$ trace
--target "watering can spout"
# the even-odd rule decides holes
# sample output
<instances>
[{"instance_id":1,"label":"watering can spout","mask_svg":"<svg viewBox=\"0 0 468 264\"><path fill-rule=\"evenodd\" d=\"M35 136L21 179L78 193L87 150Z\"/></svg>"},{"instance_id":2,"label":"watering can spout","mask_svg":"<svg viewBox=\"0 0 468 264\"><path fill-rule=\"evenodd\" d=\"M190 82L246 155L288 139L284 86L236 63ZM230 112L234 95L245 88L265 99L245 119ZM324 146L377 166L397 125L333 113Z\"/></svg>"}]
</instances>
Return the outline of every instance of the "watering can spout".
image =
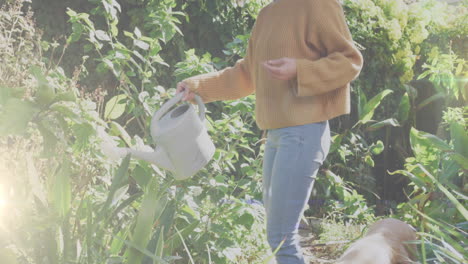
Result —
<instances>
[{"instance_id":1,"label":"watering can spout","mask_svg":"<svg viewBox=\"0 0 468 264\"><path fill-rule=\"evenodd\" d=\"M156 165L158 167L168 170L173 171L174 167L167 154L162 148L158 147L157 147L154 152L150 152L142 151L131 149L127 149L128 153L129 153L134 157L151 163Z\"/></svg>"}]
</instances>

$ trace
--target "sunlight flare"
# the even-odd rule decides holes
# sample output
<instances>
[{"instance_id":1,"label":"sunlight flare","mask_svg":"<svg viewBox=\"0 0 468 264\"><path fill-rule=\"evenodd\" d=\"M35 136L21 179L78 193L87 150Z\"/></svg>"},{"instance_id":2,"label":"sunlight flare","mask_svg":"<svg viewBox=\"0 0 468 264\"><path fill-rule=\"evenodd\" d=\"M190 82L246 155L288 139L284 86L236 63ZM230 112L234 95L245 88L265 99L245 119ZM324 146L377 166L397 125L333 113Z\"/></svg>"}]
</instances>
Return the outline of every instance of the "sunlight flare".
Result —
<instances>
[{"instance_id":1,"label":"sunlight flare","mask_svg":"<svg viewBox=\"0 0 468 264\"><path fill-rule=\"evenodd\" d=\"M8 204L7 193L7 187L5 184L5 180L9 178L7 177L11 174L10 173L5 165L5 163L1 162L0 165L0 221L6 214Z\"/></svg>"},{"instance_id":2,"label":"sunlight flare","mask_svg":"<svg viewBox=\"0 0 468 264\"><path fill-rule=\"evenodd\" d=\"M6 210L7 204L6 194L4 186L0 184L0 220L2 219Z\"/></svg>"}]
</instances>

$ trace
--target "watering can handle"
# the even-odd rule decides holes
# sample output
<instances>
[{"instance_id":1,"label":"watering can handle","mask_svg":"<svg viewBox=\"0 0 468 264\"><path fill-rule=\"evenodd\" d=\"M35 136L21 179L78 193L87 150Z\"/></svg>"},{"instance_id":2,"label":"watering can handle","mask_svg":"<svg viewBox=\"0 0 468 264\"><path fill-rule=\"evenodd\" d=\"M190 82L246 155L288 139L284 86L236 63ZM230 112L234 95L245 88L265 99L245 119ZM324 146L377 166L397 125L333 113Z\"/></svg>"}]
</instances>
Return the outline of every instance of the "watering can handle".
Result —
<instances>
[{"instance_id":1,"label":"watering can handle","mask_svg":"<svg viewBox=\"0 0 468 264\"><path fill-rule=\"evenodd\" d=\"M161 119L162 117L169 109L180 101L181 101L184 95L183 93L178 93L178 94L163 105L161 107L154 115L152 119L152 123ZM205 121L205 106L200 96L196 95L195 94L195 99L199 107L199 116L201 121Z\"/></svg>"}]
</instances>

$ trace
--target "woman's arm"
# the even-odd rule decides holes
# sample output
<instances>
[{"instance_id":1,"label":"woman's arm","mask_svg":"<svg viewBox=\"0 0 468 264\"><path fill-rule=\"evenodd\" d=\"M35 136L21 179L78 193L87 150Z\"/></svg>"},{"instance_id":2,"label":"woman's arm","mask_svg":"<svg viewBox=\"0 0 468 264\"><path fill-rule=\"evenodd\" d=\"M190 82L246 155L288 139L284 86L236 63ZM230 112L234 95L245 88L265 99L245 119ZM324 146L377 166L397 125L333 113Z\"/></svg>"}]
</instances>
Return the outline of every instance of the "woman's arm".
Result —
<instances>
[{"instance_id":1,"label":"woman's arm","mask_svg":"<svg viewBox=\"0 0 468 264\"><path fill-rule=\"evenodd\" d=\"M340 4L337 0L314 0L309 2L310 4L309 9L311 13L309 16L309 27L307 39L310 44L322 52L325 56L317 60L301 59L296 59L298 90L298 96L311 96L326 93L345 86L359 75L363 62L362 55L353 43L352 38L345 20L343 10Z\"/></svg>"},{"instance_id":2,"label":"woman's arm","mask_svg":"<svg viewBox=\"0 0 468 264\"><path fill-rule=\"evenodd\" d=\"M203 100L206 103L214 101L238 99L254 93L255 88L251 79L251 65L252 37L250 37L245 58L238 60L233 67L228 67L220 71L195 76L184 80L178 84L178 92L188 89L191 91L183 98L186 100L193 100L193 92L199 95Z\"/></svg>"}]
</instances>

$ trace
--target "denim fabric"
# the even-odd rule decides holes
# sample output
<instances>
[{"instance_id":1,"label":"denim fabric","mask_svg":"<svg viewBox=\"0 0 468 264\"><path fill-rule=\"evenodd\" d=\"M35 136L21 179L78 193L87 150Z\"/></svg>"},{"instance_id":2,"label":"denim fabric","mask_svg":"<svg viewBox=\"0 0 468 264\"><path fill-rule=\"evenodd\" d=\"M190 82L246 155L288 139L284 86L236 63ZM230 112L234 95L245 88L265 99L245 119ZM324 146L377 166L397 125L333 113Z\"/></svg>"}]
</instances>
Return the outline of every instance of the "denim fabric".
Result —
<instances>
[{"instance_id":1,"label":"denim fabric","mask_svg":"<svg viewBox=\"0 0 468 264\"><path fill-rule=\"evenodd\" d=\"M263 200L266 211L267 233L268 242L273 251L284 241L276 256L277 264L305 264L299 242L298 229L302 213L309 198L318 169L325 159L328 153L330 145L330 133L328 121L318 123L268 130L268 134L263 163Z\"/></svg>"}]
</instances>

